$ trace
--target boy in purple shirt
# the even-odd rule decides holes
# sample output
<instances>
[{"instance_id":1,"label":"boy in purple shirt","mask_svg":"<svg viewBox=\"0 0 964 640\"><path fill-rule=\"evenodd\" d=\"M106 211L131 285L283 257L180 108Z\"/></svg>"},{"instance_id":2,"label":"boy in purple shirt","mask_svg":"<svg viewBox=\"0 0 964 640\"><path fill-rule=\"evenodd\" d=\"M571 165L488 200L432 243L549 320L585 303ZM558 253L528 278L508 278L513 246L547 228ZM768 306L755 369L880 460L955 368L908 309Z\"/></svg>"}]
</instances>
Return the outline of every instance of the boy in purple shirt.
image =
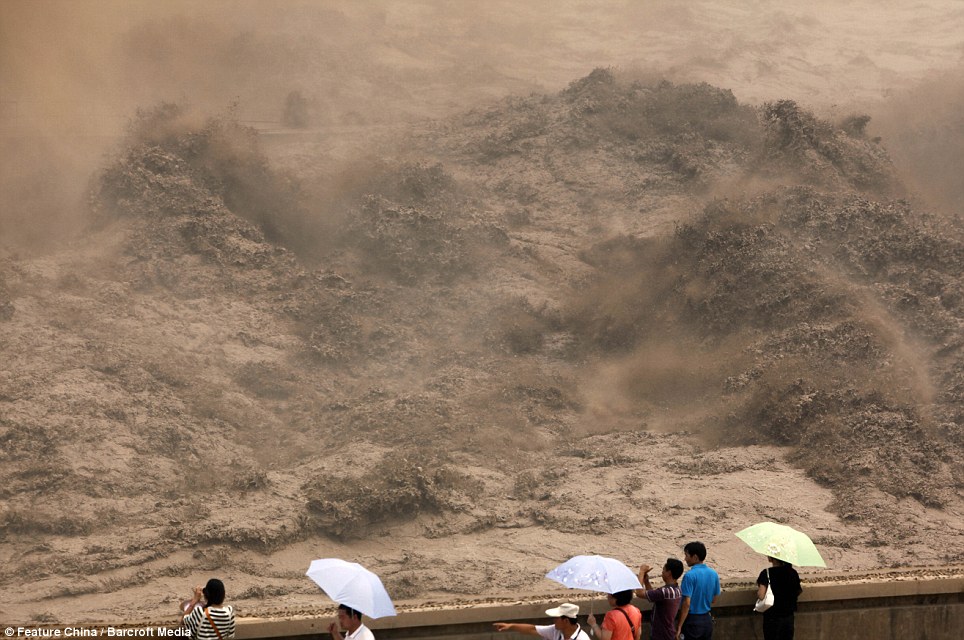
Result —
<instances>
[{"instance_id":1,"label":"boy in purple shirt","mask_svg":"<svg viewBox=\"0 0 964 640\"><path fill-rule=\"evenodd\" d=\"M652 615L652 640L674 640L676 636L676 630L675 619L681 602L682 596L677 581L684 571L683 564L679 559L669 558L663 566L661 576L665 586L658 589L653 588L648 575L652 568L648 565L641 565L639 577L645 588L635 591L636 596L649 601L653 604Z\"/></svg>"}]
</instances>

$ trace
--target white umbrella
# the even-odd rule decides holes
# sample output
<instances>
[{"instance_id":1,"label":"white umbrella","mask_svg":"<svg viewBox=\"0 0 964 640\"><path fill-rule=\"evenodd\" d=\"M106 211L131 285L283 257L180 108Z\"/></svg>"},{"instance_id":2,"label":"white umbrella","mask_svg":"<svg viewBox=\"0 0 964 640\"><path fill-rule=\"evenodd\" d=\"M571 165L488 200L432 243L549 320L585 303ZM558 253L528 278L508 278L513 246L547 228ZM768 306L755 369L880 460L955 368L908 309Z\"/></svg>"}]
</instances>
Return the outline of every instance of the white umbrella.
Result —
<instances>
[{"instance_id":1,"label":"white umbrella","mask_svg":"<svg viewBox=\"0 0 964 640\"><path fill-rule=\"evenodd\" d=\"M632 589L640 589L642 586L636 574L623 563L615 559L596 555L580 555L572 558L548 572L545 577L560 583L567 587L595 591L609 594Z\"/></svg>"},{"instance_id":2,"label":"white umbrella","mask_svg":"<svg viewBox=\"0 0 964 640\"><path fill-rule=\"evenodd\" d=\"M335 558L313 559L306 573L333 601L342 604L373 618L377 618L396 615L395 609L387 592L378 576L360 565Z\"/></svg>"}]
</instances>

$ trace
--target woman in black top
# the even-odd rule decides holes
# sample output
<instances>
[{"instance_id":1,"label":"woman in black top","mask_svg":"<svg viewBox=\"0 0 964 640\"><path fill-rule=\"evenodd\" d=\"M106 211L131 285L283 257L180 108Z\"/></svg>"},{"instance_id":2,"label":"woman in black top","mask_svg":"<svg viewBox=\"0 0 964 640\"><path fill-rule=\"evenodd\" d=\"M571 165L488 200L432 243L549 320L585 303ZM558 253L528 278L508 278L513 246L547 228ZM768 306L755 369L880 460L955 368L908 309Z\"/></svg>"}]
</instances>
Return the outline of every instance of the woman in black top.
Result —
<instances>
[{"instance_id":1,"label":"woman in black top","mask_svg":"<svg viewBox=\"0 0 964 640\"><path fill-rule=\"evenodd\" d=\"M772 567L762 572L758 578L758 598L763 598L766 593L767 586L771 585L774 601L773 606L764 612L763 628L764 640L793 640L794 634L794 613L797 607L798 596L802 593L801 581L798 574L791 564L773 557L768 557Z\"/></svg>"}]
</instances>

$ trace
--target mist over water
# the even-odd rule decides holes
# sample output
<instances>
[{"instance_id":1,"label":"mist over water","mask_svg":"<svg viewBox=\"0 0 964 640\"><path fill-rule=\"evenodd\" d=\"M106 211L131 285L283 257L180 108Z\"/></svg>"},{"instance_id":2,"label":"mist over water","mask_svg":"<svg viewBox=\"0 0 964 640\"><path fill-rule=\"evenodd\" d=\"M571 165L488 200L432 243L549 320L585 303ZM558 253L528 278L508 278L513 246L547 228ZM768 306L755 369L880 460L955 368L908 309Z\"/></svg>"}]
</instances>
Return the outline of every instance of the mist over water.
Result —
<instances>
[{"instance_id":1,"label":"mist over water","mask_svg":"<svg viewBox=\"0 0 964 640\"><path fill-rule=\"evenodd\" d=\"M135 110L167 100L211 114L231 109L239 119L260 128L282 127L285 101L295 92L301 102L305 125L335 138L343 125L393 125L455 112L507 95L556 90L595 67L617 67L647 78L708 82L732 90L743 102L787 98L843 117L855 108L881 117L879 126L903 171L922 175L914 182L922 191L952 189L932 196L935 202L954 201L952 159L958 157L960 90L951 79L960 76L962 9L957 2L772 2L722 3L537 1L469 3L427 2L153 2L110 0L9 0L0 7L0 118L4 163L0 194L8 203L0 217L7 245L25 247L75 231L86 177L103 164L103 156ZM943 70L924 90L911 91L911 84ZM900 128L908 116L918 134Z\"/></svg>"},{"instance_id":2,"label":"mist over water","mask_svg":"<svg viewBox=\"0 0 964 640\"><path fill-rule=\"evenodd\" d=\"M952 215L960 216L964 199L964 182L960 178L960 168L964 162L964 81L959 67L952 71L935 73L908 88L896 90L872 112L876 115L870 130L884 139L901 174L910 186L922 196L927 204Z\"/></svg>"}]
</instances>

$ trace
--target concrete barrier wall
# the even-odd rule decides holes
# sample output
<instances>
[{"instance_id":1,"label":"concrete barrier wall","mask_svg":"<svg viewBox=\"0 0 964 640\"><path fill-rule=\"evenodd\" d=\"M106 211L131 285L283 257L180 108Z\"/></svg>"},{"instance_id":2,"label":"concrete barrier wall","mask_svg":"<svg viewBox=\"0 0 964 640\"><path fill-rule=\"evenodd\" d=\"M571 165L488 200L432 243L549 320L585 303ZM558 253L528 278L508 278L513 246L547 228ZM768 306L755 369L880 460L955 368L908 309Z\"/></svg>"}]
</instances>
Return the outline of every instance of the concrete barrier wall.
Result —
<instances>
[{"instance_id":1,"label":"concrete barrier wall","mask_svg":"<svg viewBox=\"0 0 964 640\"><path fill-rule=\"evenodd\" d=\"M806 585L796 617L796 640L905 640L909 638L932 640L961 640L964 636L964 578L902 580L848 584ZM545 624L544 609L555 604L555 599L496 604L475 604L452 608L402 612L397 617L367 622L379 640L400 639L469 640L512 640L526 636L494 632L492 626L495 621L525 622ZM751 585L726 585L715 609L715 640L762 640L762 616L751 611L755 596ZM288 619L239 619L237 636L239 640L328 639L327 626L332 616L312 618ZM599 620L606 608L604 599L569 598L587 614L593 606ZM644 627L643 639L650 637L648 620ZM645 612L649 610L647 603L634 602Z\"/></svg>"}]
</instances>

